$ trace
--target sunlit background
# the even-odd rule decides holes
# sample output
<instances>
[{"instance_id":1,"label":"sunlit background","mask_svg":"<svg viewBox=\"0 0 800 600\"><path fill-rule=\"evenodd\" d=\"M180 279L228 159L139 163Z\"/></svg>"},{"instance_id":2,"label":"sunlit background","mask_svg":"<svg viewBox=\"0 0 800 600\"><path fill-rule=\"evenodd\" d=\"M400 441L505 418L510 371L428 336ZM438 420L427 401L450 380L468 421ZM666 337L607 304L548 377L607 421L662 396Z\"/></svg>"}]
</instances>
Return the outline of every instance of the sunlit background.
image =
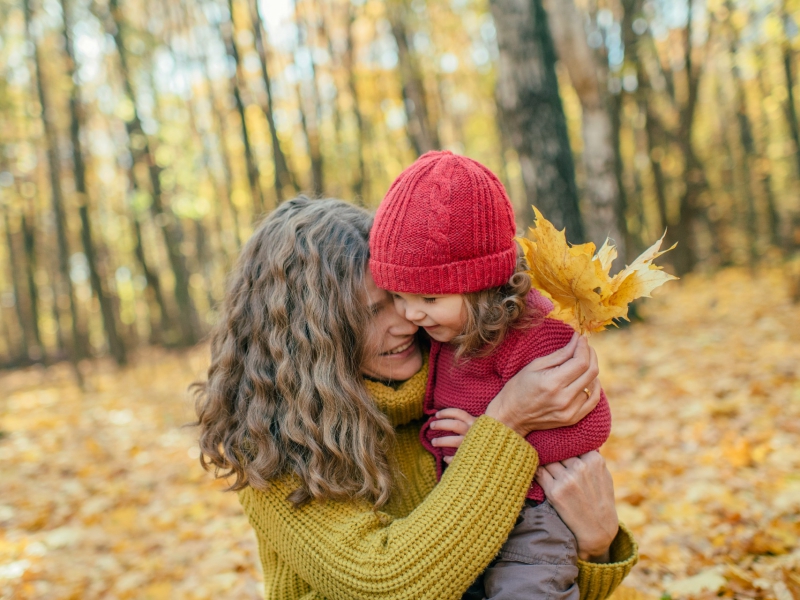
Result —
<instances>
[{"instance_id":1,"label":"sunlit background","mask_svg":"<svg viewBox=\"0 0 800 600\"><path fill-rule=\"evenodd\" d=\"M794 2L743 1L681 2L618 0L584 2L551 12L548 40L562 58L554 67L545 57L530 65L511 55L520 39L499 32L486 2L477 0L322 0L140 1L29 0L1 3L0 164L2 330L0 336L0 362L10 365L112 353L122 362L126 349L146 344L187 345L199 340L215 320L227 270L260 216L297 192L338 197L376 207L391 180L423 151L444 147L486 163L507 184L523 227L530 219L529 203L536 203L576 241L611 234L630 257L668 230L668 239L681 241L672 258L678 272L782 260L797 246L799 148L795 85L797 29ZM557 73L556 105L568 127L560 138L519 141L520 112L539 111L522 92L509 99L502 85L524 70L540 68ZM551 187L552 199L540 186L548 168L557 168L563 185ZM550 207L580 203L579 227ZM562 155L537 163L537 146L560 143ZM503 71L504 52L513 62Z\"/></svg>"},{"instance_id":2,"label":"sunlit background","mask_svg":"<svg viewBox=\"0 0 800 600\"><path fill-rule=\"evenodd\" d=\"M641 559L620 599L729 597L800 600L800 378L800 165L798 0L0 0L0 481L0 598L258 598L260 585L254 539L235 498L199 468L194 429L180 428L194 413L183 391L208 365L207 337L239 249L265 213L297 194L337 197L376 208L393 178L425 151L443 148L481 160L501 178L515 205L521 232L530 222L534 203L575 242L615 240L623 265L662 235L679 246L658 261L682 278L639 306L641 322L593 337L615 420L611 439L603 450L616 480L619 512L641 542Z\"/></svg>"}]
</instances>

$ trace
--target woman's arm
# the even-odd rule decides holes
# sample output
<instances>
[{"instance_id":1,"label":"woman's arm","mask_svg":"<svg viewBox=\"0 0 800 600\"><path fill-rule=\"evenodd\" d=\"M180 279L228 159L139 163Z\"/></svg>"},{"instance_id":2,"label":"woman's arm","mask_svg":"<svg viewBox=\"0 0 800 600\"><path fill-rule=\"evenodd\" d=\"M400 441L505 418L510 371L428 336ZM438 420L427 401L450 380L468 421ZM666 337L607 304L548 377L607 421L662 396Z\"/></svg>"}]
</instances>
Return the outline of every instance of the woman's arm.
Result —
<instances>
[{"instance_id":1,"label":"woman's arm","mask_svg":"<svg viewBox=\"0 0 800 600\"><path fill-rule=\"evenodd\" d=\"M241 502L260 540L317 593L329 599L459 598L497 553L513 526L537 466L536 453L521 437L494 419L481 416L466 437L457 456L440 483L406 518L394 519L384 513L374 512L365 503L315 502L296 509L285 499L294 486L291 481L275 482L267 493L248 489L240 493Z\"/></svg>"},{"instance_id":2,"label":"woman's arm","mask_svg":"<svg viewBox=\"0 0 800 600\"><path fill-rule=\"evenodd\" d=\"M581 559L594 562L607 562L609 548L619 529L619 525L614 498L613 481L602 457L596 450L580 456L544 465L536 471L536 481L543 487L548 499L575 535L578 542L578 552Z\"/></svg>"},{"instance_id":3,"label":"woman's arm","mask_svg":"<svg viewBox=\"0 0 800 600\"><path fill-rule=\"evenodd\" d=\"M485 414L499 420L524 437L531 431L550 429L575 424L591 412L601 399L600 386L594 383L599 373L596 354L585 338L575 333L567 345L551 354L534 360L512 377L488 406ZM590 395L585 394L584 389L590 389ZM546 397L549 402L541 402L542 397Z\"/></svg>"},{"instance_id":4,"label":"woman's arm","mask_svg":"<svg viewBox=\"0 0 800 600\"><path fill-rule=\"evenodd\" d=\"M313 589L311 598L458 598L494 557L513 526L537 465L536 452L516 431L555 427L576 422L595 407L598 398L587 399L581 382L597 377L590 372L593 356L585 342L576 339L556 354L536 360L508 382L494 402L505 424L486 416L477 419L439 485L404 519L394 519L383 513L373 512L367 504L327 502L312 503L295 510L285 498L295 488L291 481L275 482L267 493L248 489L240 493L241 502L257 534L263 552L271 552ZM585 598L600 600L609 595L608 573L621 580L620 569L584 574L585 566L580 566L593 594ZM573 393L575 385L581 385L579 393Z\"/></svg>"},{"instance_id":5,"label":"woman's arm","mask_svg":"<svg viewBox=\"0 0 800 600\"><path fill-rule=\"evenodd\" d=\"M582 598L607 596L615 589L638 560L637 547L629 531L619 524L614 499L613 481L602 457L596 450L580 456L542 466L537 470L536 481L542 486L548 499L563 520L577 537L580 573L578 581Z\"/></svg>"}]
</instances>

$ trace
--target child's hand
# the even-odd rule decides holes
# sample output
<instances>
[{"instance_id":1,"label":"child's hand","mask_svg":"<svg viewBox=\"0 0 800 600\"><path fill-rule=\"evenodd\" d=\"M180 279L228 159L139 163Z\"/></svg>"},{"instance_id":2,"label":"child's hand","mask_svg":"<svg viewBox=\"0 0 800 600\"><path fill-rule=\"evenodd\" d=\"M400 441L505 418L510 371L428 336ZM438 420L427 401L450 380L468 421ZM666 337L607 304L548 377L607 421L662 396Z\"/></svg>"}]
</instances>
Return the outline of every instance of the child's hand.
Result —
<instances>
[{"instance_id":1,"label":"child's hand","mask_svg":"<svg viewBox=\"0 0 800 600\"><path fill-rule=\"evenodd\" d=\"M432 445L439 447L445 447L458 448L463 441L466 434L477 418L463 410L455 408L446 408L436 413L436 420L430 423L430 429L453 432L458 435L434 438L431 442ZM448 464L452 463L453 456L446 456L442 459Z\"/></svg>"}]
</instances>

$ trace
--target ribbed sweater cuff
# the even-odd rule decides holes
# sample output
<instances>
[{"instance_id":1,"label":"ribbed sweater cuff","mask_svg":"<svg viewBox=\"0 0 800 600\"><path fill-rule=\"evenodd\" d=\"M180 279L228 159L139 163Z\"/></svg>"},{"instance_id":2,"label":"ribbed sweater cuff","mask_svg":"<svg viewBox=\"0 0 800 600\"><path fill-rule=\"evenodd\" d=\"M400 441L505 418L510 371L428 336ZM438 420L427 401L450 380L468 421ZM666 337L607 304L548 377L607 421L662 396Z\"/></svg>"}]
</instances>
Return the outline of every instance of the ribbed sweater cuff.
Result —
<instances>
[{"instance_id":1,"label":"ribbed sweater cuff","mask_svg":"<svg viewBox=\"0 0 800 600\"><path fill-rule=\"evenodd\" d=\"M610 547L610 563L593 563L581 560L578 561L579 571L578 582L581 600L604 600L610 596L638 561L638 547L631 533L624 525L620 524L619 530Z\"/></svg>"},{"instance_id":2,"label":"ribbed sweater cuff","mask_svg":"<svg viewBox=\"0 0 800 600\"><path fill-rule=\"evenodd\" d=\"M508 460L525 468L531 468L531 480L539 463L537 451L523 437L501 422L487 415L480 415L470 429L462 445L466 444L468 439L487 437L498 444L498 448L508 445L514 447L514 456L508 455Z\"/></svg>"}]
</instances>

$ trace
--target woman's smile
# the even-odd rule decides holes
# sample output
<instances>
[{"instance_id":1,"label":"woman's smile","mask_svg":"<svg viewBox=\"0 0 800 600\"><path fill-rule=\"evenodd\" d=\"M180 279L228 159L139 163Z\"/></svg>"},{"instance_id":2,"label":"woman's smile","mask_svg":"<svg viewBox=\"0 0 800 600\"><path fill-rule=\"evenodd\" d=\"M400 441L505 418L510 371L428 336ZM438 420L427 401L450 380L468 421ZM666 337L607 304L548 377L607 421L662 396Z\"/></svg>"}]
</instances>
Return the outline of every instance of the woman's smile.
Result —
<instances>
[{"instance_id":1,"label":"woman's smile","mask_svg":"<svg viewBox=\"0 0 800 600\"><path fill-rule=\"evenodd\" d=\"M412 337L410 340L388 351L381 354L381 356L385 357L398 358L403 359L415 351L415 338Z\"/></svg>"}]
</instances>

